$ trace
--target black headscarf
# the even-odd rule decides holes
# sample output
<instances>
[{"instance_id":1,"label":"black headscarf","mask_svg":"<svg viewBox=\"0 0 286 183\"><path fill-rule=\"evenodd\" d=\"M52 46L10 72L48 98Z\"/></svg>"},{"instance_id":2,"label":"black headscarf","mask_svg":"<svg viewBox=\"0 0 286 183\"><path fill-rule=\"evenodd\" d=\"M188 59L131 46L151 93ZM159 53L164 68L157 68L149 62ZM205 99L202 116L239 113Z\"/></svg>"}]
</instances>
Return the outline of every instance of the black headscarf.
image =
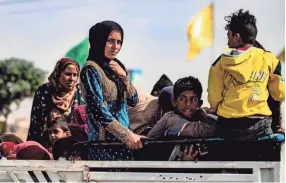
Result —
<instances>
[{"instance_id":1,"label":"black headscarf","mask_svg":"<svg viewBox=\"0 0 286 183\"><path fill-rule=\"evenodd\" d=\"M151 92L151 96L152 95L157 97L160 93L163 88L169 86L173 86L173 84L171 80L170 80L164 73L156 83L153 88Z\"/></svg>"},{"instance_id":2,"label":"black headscarf","mask_svg":"<svg viewBox=\"0 0 286 183\"><path fill-rule=\"evenodd\" d=\"M105 47L108 37L111 32L111 31L116 30L121 32L122 42L123 44L123 39L124 33L122 28L118 23L111 21L105 21L98 23L91 27L89 31L89 40L90 46L88 59L86 60L90 60L96 62L103 70L108 78L114 81L116 85L118 93L119 105L123 102L121 100L124 96L125 87L124 86L121 78L113 71L109 65L110 59L106 58L104 52ZM113 61L116 61L126 72L126 70L123 64L117 59L113 59Z\"/></svg>"},{"instance_id":3,"label":"black headscarf","mask_svg":"<svg viewBox=\"0 0 286 183\"><path fill-rule=\"evenodd\" d=\"M173 102L174 95L173 94L173 86L166 86L168 87L164 87L160 92L158 99L159 106L160 106L164 113L171 111L175 110L174 109Z\"/></svg>"}]
</instances>

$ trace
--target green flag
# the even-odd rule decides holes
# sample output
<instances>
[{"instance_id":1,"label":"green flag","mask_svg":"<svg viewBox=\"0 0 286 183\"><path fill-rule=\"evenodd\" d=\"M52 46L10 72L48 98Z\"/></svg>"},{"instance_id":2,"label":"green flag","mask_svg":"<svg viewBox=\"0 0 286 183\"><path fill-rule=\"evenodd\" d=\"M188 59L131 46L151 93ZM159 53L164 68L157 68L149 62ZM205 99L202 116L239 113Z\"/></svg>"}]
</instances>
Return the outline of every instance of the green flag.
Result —
<instances>
[{"instance_id":1,"label":"green flag","mask_svg":"<svg viewBox=\"0 0 286 183\"><path fill-rule=\"evenodd\" d=\"M65 55L67 57L69 57L73 59L79 63L80 67L82 67L86 61L87 58L89 53L89 42L88 38L86 38L79 43L70 49Z\"/></svg>"},{"instance_id":2,"label":"green flag","mask_svg":"<svg viewBox=\"0 0 286 183\"><path fill-rule=\"evenodd\" d=\"M281 62L285 62L285 48L284 48L277 57Z\"/></svg>"}]
</instances>

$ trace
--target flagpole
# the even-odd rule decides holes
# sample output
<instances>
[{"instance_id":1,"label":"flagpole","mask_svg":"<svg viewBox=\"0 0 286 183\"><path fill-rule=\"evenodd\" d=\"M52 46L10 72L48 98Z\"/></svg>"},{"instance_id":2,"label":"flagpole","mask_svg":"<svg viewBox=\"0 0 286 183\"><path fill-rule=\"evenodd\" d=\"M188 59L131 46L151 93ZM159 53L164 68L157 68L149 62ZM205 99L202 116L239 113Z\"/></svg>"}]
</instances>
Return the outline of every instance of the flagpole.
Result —
<instances>
[{"instance_id":1,"label":"flagpole","mask_svg":"<svg viewBox=\"0 0 286 183\"><path fill-rule=\"evenodd\" d=\"M213 39L213 43L211 47L210 54L210 66L212 65L215 60L215 30L214 26L215 27L214 9L215 5L214 7L214 1L211 2L212 10L212 19L213 17L212 22L212 29Z\"/></svg>"}]
</instances>

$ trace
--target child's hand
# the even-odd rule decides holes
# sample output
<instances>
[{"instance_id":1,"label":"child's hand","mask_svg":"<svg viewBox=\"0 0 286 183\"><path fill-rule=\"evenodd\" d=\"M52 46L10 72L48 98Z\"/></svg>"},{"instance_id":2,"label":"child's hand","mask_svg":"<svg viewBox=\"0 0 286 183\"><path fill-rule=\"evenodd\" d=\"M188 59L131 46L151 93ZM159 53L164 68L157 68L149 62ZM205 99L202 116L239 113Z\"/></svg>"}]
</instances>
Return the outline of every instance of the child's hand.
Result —
<instances>
[{"instance_id":1,"label":"child's hand","mask_svg":"<svg viewBox=\"0 0 286 183\"><path fill-rule=\"evenodd\" d=\"M198 150L194 150L194 145L192 144L189 148L188 150L188 147L186 147L183 153L182 160L185 161L191 161L195 160L197 163L198 159L199 152Z\"/></svg>"},{"instance_id":2,"label":"child's hand","mask_svg":"<svg viewBox=\"0 0 286 183\"><path fill-rule=\"evenodd\" d=\"M81 157L79 156L71 156L69 157L69 161L71 161L73 163L77 162L75 161L80 161L81 159Z\"/></svg>"},{"instance_id":3,"label":"child's hand","mask_svg":"<svg viewBox=\"0 0 286 183\"><path fill-rule=\"evenodd\" d=\"M70 156L66 159L72 162L73 163L76 161L80 161L81 159L80 154L77 152L75 151L71 153Z\"/></svg>"}]
</instances>

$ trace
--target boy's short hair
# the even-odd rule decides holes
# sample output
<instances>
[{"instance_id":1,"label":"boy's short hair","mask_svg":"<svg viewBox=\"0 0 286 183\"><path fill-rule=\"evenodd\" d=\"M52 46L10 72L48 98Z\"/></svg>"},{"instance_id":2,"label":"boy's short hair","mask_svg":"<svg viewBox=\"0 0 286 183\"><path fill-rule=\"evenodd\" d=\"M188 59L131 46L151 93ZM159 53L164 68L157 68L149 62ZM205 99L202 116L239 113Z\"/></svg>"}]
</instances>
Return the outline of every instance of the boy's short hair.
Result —
<instances>
[{"instance_id":1,"label":"boy's short hair","mask_svg":"<svg viewBox=\"0 0 286 183\"><path fill-rule=\"evenodd\" d=\"M46 125L47 128L50 128L54 126L55 125L59 125L59 126L64 132L69 131L71 130L69 129L67 120L64 118L56 118L52 120L47 122Z\"/></svg>"},{"instance_id":2,"label":"boy's short hair","mask_svg":"<svg viewBox=\"0 0 286 183\"><path fill-rule=\"evenodd\" d=\"M255 16L249 13L249 11L245 11L242 9L240 9L240 10L236 12L229 16L225 16L224 20L225 19L227 23L225 27L226 30L229 30L233 32L233 34L238 33L245 44L255 44L256 37L258 32L256 25L256 20Z\"/></svg>"},{"instance_id":3,"label":"boy's short hair","mask_svg":"<svg viewBox=\"0 0 286 183\"><path fill-rule=\"evenodd\" d=\"M197 78L190 76L189 77L185 77L178 80L176 82L173 89L174 99L177 99L180 95L183 92L188 91L192 91L196 94L199 99L201 99L202 93L202 86L200 82Z\"/></svg>"}]
</instances>

